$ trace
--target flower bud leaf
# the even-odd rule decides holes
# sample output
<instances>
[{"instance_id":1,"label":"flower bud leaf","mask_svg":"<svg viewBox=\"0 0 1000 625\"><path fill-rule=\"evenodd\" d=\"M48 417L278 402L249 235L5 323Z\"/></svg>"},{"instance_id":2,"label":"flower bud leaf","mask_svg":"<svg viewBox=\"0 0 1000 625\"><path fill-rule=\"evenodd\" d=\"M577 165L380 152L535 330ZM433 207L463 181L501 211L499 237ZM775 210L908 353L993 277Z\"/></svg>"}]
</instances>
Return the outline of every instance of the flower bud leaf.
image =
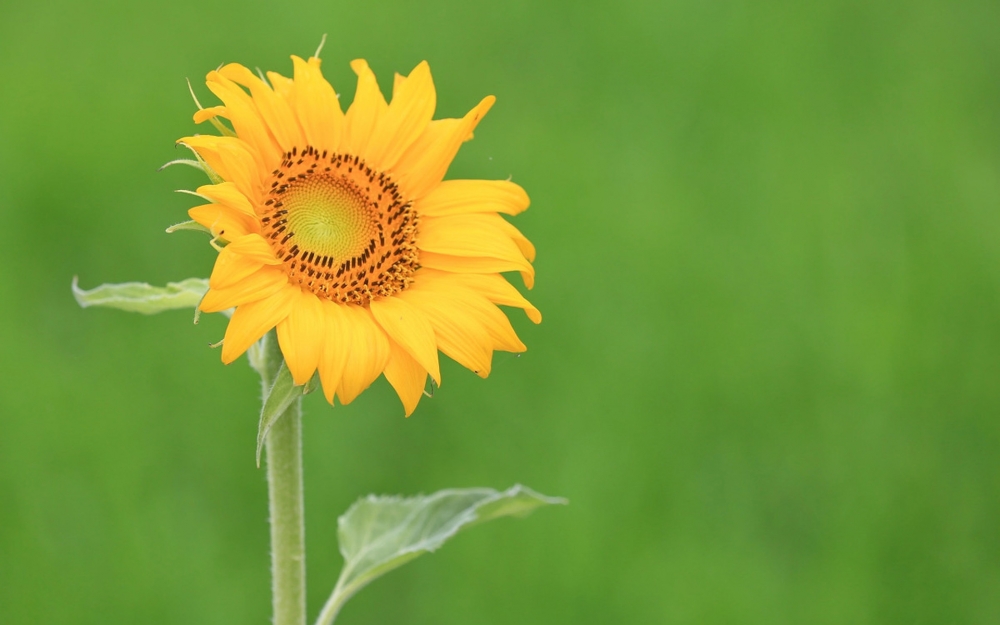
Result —
<instances>
[{"instance_id":1,"label":"flower bud leaf","mask_svg":"<svg viewBox=\"0 0 1000 625\"><path fill-rule=\"evenodd\" d=\"M72 286L73 295L81 307L101 306L146 314L153 314L168 310L196 307L208 289L208 279L191 278L178 282L171 282L163 287L152 286L146 283L132 282L113 284L103 284L93 289L85 290L79 288L77 277L73 277Z\"/></svg>"}]
</instances>

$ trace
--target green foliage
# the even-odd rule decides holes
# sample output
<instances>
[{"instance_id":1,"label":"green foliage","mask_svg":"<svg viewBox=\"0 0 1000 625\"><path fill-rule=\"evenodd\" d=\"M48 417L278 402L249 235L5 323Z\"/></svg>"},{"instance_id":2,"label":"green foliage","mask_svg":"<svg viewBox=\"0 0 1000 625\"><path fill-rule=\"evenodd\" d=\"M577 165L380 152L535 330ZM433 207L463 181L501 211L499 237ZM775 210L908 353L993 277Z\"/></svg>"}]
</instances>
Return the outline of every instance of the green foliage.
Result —
<instances>
[{"instance_id":1,"label":"green foliage","mask_svg":"<svg viewBox=\"0 0 1000 625\"><path fill-rule=\"evenodd\" d=\"M189 230L202 232L211 234L210 230L201 224L193 220L188 220L186 221L180 222L171 226L166 229L166 233L172 233L183 230Z\"/></svg>"},{"instance_id":2,"label":"green foliage","mask_svg":"<svg viewBox=\"0 0 1000 625\"><path fill-rule=\"evenodd\" d=\"M168 310L196 307L208 289L208 279L191 278L178 282L170 282L164 287L156 287L140 282L131 282L116 284L103 284L90 290L79 289L77 278L73 278L72 291L79 305L85 308L94 306L107 307L146 314L153 314Z\"/></svg>"},{"instance_id":3,"label":"green foliage","mask_svg":"<svg viewBox=\"0 0 1000 625\"><path fill-rule=\"evenodd\" d=\"M485 488L443 490L428 496L402 497L369 496L356 502L338 521L339 545L345 562L336 586L316 625L327 625L332 622L342 605L363 587L377 578L423 554L433 552L460 531L473 525L505 516L523 517L541 506L567 503L565 499L543 496L520 484L502 492Z\"/></svg>"}]
</instances>

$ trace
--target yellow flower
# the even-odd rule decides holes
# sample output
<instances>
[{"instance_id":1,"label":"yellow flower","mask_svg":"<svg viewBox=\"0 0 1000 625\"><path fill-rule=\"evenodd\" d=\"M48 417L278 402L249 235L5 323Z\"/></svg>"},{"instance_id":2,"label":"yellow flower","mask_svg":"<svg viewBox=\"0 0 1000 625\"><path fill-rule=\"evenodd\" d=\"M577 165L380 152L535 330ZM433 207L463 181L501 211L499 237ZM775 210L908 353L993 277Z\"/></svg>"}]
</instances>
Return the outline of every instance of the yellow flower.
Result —
<instances>
[{"instance_id":1,"label":"yellow flower","mask_svg":"<svg viewBox=\"0 0 1000 625\"><path fill-rule=\"evenodd\" d=\"M345 114L334 90L321 74L319 58L293 58L293 79L269 71L266 82L238 63L208 73L207 86L225 105L197 111L195 122L213 121L226 136L197 135L179 141L197 152L222 182L196 190L212 203L190 209L190 216L227 244L219 252L201 308L205 313L235 308L224 337L222 360L229 364L273 327L295 383L305 384L317 370L327 399L349 403L383 373L399 395L407 415L413 412L424 390L427 374L440 384L438 350L484 378L489 374L493 350L520 352L526 349L497 305L520 307L537 324L542 316L499 272L519 271L529 289L533 285L533 245L498 213L514 215L526 209L530 199L521 187L509 181L442 180L452 160L496 99L487 97L461 119L432 120L436 99L428 63L420 63L406 78L396 74L391 103L386 102L365 60L350 63L358 78L355 99ZM217 118L229 119L233 131L220 124Z\"/></svg>"}]
</instances>

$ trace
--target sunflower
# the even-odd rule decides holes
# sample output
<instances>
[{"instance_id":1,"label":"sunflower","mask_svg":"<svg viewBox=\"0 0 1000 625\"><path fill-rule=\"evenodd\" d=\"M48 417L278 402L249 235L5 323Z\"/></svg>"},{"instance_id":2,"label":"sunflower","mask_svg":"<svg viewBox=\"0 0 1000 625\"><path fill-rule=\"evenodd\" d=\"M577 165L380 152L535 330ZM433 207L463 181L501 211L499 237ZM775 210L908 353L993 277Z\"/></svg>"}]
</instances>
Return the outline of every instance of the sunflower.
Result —
<instances>
[{"instance_id":1,"label":"sunflower","mask_svg":"<svg viewBox=\"0 0 1000 625\"><path fill-rule=\"evenodd\" d=\"M528 289L533 285L534 247L501 213L515 215L528 208L529 198L521 186L506 180L442 180L452 160L496 99L489 95L461 119L432 120L437 98L428 63L422 62L406 77L396 74L391 101L387 103L368 64L362 59L350 63L358 78L355 99L345 113L332 86L322 77L320 58L293 58L293 79L273 72L258 76L236 63L208 73L207 86L224 104L196 111L195 122L211 121L223 136L195 135L178 141L197 153L214 183L196 189L209 203L190 209L191 218L212 231L220 249L200 311L216 312L234 308L222 345L222 361L230 364L274 327L282 353L296 384L304 384L317 373L327 400L348 404L383 373L398 394L408 417L419 403L428 375L440 385L438 350L482 377L489 375L493 350L520 352L526 349L498 305L521 307L533 322L541 322L540 313L500 273L519 271Z\"/></svg>"}]
</instances>

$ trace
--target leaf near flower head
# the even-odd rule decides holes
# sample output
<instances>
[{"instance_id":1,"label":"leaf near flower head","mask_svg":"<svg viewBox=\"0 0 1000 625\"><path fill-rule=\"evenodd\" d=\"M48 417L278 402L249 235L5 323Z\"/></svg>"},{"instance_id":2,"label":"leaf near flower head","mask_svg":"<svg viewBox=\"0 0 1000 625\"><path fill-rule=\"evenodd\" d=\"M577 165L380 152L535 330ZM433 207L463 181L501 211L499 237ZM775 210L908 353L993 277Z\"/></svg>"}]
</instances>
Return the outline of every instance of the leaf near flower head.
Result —
<instances>
[{"instance_id":1,"label":"leaf near flower head","mask_svg":"<svg viewBox=\"0 0 1000 625\"><path fill-rule=\"evenodd\" d=\"M161 288L144 283L132 282L113 284L103 284L93 289L85 290L79 288L78 281L75 276L72 283L72 289L75 299L81 307L101 306L146 314L153 314L168 310L196 307L208 289L208 279L191 278L178 282L171 282Z\"/></svg>"}]
</instances>

